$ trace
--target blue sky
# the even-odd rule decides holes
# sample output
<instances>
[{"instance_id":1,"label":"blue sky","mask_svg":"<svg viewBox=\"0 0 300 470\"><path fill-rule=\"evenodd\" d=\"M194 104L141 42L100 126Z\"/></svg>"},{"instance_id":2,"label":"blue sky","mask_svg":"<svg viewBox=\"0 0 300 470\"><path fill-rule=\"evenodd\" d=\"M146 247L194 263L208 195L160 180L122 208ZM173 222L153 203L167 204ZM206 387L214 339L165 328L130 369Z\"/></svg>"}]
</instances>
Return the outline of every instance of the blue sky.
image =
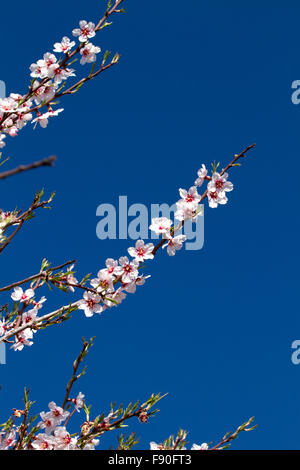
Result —
<instances>
[{"instance_id":1,"label":"blue sky","mask_svg":"<svg viewBox=\"0 0 300 470\"><path fill-rule=\"evenodd\" d=\"M23 278L38 271L44 256L55 265L76 257L79 278L89 272L97 273L108 257L119 258L133 243L129 240L99 240L96 236L96 209L100 203L116 203L120 195L127 195L129 203L172 203L178 199L178 188L191 186L201 165L217 160L223 165L250 143L256 142L257 147L230 176L236 188L229 196L229 204L214 210L206 208L204 249L197 251L181 251L173 259L164 252L146 266L151 279L117 309L107 311L99 318L86 319L81 311L76 312L71 321L38 334L34 345L18 354L8 350L7 365L0 368L1 397L0 410L2 423L12 407L20 408L24 385L30 387L32 398L39 401L36 411L45 410L49 401L61 402L73 360L80 348L80 337L96 336L96 343L88 358L88 373L75 388L84 392L95 413L108 411L110 401L126 403L138 399L144 400L153 392L170 393L160 404L161 412L146 425L132 423L131 427L141 438L139 448L147 448L150 440L160 442L181 427L188 430L190 442L215 441L254 414L259 429L243 435L232 447L236 449L299 449L300 402L299 397L300 367L291 363L291 343L299 337L299 230L298 203L300 107L291 103L292 82L300 78L299 35L300 6L295 2L250 2L225 2L191 1L186 5L177 0L159 2L159 8L152 3L128 0L126 14L115 19L115 25L97 36L96 45L122 53L120 64L63 101L65 111L44 130L26 128L17 139L10 139L4 153L11 158L7 168L55 154L59 158L54 168L23 174L2 182L1 208L28 207L35 189L42 187L57 194L50 211L39 212L2 256L1 285ZM69 35L80 19L98 21L105 2L60 2L53 0L47 12L34 0L29 11L26 4L19 2L17 16L13 2L2 5L1 34L6 46L2 48L1 80L6 81L8 92L25 92L29 76L28 67L64 35ZM78 297L47 292L49 311ZM116 444L116 433L102 439L101 448ZM1 304L8 300L7 294L1 294Z\"/></svg>"}]
</instances>

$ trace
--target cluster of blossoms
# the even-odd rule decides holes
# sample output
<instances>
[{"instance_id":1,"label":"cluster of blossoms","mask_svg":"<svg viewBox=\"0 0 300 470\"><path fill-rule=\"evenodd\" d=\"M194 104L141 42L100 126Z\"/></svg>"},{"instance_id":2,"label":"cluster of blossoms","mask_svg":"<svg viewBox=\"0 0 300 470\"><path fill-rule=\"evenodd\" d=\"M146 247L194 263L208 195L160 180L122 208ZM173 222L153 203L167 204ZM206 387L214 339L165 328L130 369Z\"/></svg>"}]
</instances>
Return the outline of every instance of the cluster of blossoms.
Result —
<instances>
[{"instance_id":1,"label":"cluster of blossoms","mask_svg":"<svg viewBox=\"0 0 300 470\"><path fill-rule=\"evenodd\" d=\"M100 270L96 278L90 281L93 291L87 290L84 294L83 298L79 303L79 308L82 309L87 317L91 317L95 313L101 314L108 307L119 305L126 296L126 292L131 293L135 293L137 285L142 285L149 276L145 277L139 274L140 264L149 259L154 259L153 251L155 246L151 243L145 244L144 240L137 240L135 247L129 247L128 252L134 259L130 262L127 256L123 256L118 261L110 258L106 260L106 268ZM174 256L177 250L180 250L186 240L186 236L181 234L174 236L176 231L180 229L187 220L197 221L198 216L203 216L203 209L200 203L203 197L197 192L197 187L201 187L205 180L208 180L207 193L208 201L210 207L214 208L227 202L226 192L231 191L234 186L227 180L228 176L227 173L221 174L214 171L212 177L210 177L204 164L198 171L198 177L192 187L188 191L180 187L179 192L181 199L176 203L177 209L175 213L175 219L182 223L177 229L169 218L163 217L153 218L149 229L162 237L164 241L162 248L167 247L167 252L170 256ZM116 287L120 282L120 287Z\"/></svg>"},{"instance_id":2,"label":"cluster of blossoms","mask_svg":"<svg viewBox=\"0 0 300 470\"><path fill-rule=\"evenodd\" d=\"M35 124L39 123L41 127L45 128L48 124L49 118L57 116L63 109L59 109L53 110L51 104L68 78L75 76L74 69L68 68L68 62L70 54L76 43L66 36L58 43L55 42L53 52L64 54L60 59L53 53L48 52L43 55L43 58L30 65L30 75L33 80L28 94L23 96L12 92L8 97L0 99L0 125L2 130L0 132L0 149L4 147L6 134L15 137L22 128L29 122ZM80 64L92 63L96 61L96 55L102 50L88 41L96 35L96 28L94 23L83 20L79 24L79 28L74 29L72 33L79 41L79 45L77 50L81 56ZM48 110L42 114L39 110L44 104Z\"/></svg>"},{"instance_id":3,"label":"cluster of blossoms","mask_svg":"<svg viewBox=\"0 0 300 470\"><path fill-rule=\"evenodd\" d=\"M68 274L62 278L65 286L74 292L76 288L84 288L83 298L76 302L76 308L83 310L86 317L90 317L96 314L100 314L105 310L119 305L126 297L127 293L135 293L137 286L142 286L150 276L144 276L140 271L143 263L154 258L157 248L151 243L146 243L140 238L133 247L128 248L128 253L133 259L129 260L128 256L123 256L116 260L107 258L105 268L99 270L96 278L90 280L90 288L79 284L72 271L74 265L70 266ZM175 219L181 223L176 227L173 221L166 217L153 218L150 226L150 230L161 236L162 240L158 244L166 249L169 256L174 256L177 251L181 249L187 237L181 234L175 235L188 220L196 221L199 216L203 216L203 208L200 203L207 195L210 208L227 202L226 192L233 190L233 185L227 180L228 176L225 172L217 173L214 168L212 176L208 176L207 168L203 165L198 171L198 177L193 186L187 190L179 188L180 200L176 202L177 209L175 213ZM23 330L15 335L15 342L11 348L19 351L33 344L33 334L37 331L32 324L38 317L38 311L46 300L43 296L39 302L34 300L35 293L33 289L27 289L24 293L22 287L15 287L11 297L15 302L19 302L19 308L17 318L14 322L8 323L0 320L0 336L4 334L9 330L31 322L30 327L21 329ZM9 221L13 220L13 214L1 212L0 217L0 237L2 227ZM198 193L198 189L206 179L208 181L207 190L202 196ZM92 26L88 25L85 35L92 34ZM71 46L65 37L61 47ZM19 309L22 302L24 307ZM81 23L82 28L87 25ZM59 287L59 280L55 285ZM56 48L60 47L57 43Z\"/></svg>"},{"instance_id":4,"label":"cluster of blossoms","mask_svg":"<svg viewBox=\"0 0 300 470\"><path fill-rule=\"evenodd\" d=\"M225 205L228 201L228 197L227 199L226 193L233 190L233 184L227 180L229 175L226 173L221 174L214 170L212 177L209 177L207 170L204 164L198 171L198 177L195 182L195 186L201 187L205 179L209 180L207 187L207 194L209 206L212 208L216 208L220 204Z\"/></svg>"},{"instance_id":5,"label":"cluster of blossoms","mask_svg":"<svg viewBox=\"0 0 300 470\"><path fill-rule=\"evenodd\" d=\"M47 300L44 296L38 301L34 300L35 293L33 289L28 289L24 291L21 287L15 287L14 292L10 295L13 301L23 305L22 306L19 316L20 322L18 326L26 325L30 322L38 318L38 314L39 310L43 307L43 303ZM20 351L26 346L31 346L33 343L33 334L37 331L33 328L26 328L15 336L15 343L10 347L16 351ZM11 328L15 326L15 324L6 323L2 320L0 323L0 336ZM30 306L29 310L25 310Z\"/></svg>"},{"instance_id":6,"label":"cluster of blossoms","mask_svg":"<svg viewBox=\"0 0 300 470\"><path fill-rule=\"evenodd\" d=\"M128 249L129 254L135 259L130 261L127 256L123 256L118 261L110 258L106 260L106 267L100 270L95 278L90 281L93 292L87 290L84 294L83 298L79 303L79 309L82 309L87 317L91 317L95 313L101 314L107 308L119 305L126 297L126 293L135 293L137 286L143 285L149 276L140 275L139 268L140 263L148 259L153 259L154 255L152 253L154 247L153 243L145 244L143 240L138 240L135 246Z\"/></svg>"},{"instance_id":7,"label":"cluster of blossoms","mask_svg":"<svg viewBox=\"0 0 300 470\"><path fill-rule=\"evenodd\" d=\"M48 406L50 411L40 413L41 420L37 425L37 433L33 436L28 446L28 449L35 450L94 450L99 443L99 440L91 438L83 447L79 447L78 444L79 436L72 437L63 424L70 416L70 412L63 409L54 402L50 402ZM13 427L7 432L0 432L0 450L8 450L17 444L17 435L19 431L19 427ZM72 400L75 410L80 411L84 404L84 395L80 392L76 398ZM23 411L15 410L15 416L19 417L24 413ZM44 432L40 432L38 431L44 430Z\"/></svg>"},{"instance_id":8,"label":"cluster of blossoms","mask_svg":"<svg viewBox=\"0 0 300 470\"><path fill-rule=\"evenodd\" d=\"M91 434L90 430L95 427L96 433L100 431L97 437L104 431L114 429L115 423L112 421L120 416L119 410L113 410L99 422L87 420L82 424L80 433L71 434L67 429L67 424L75 411L80 412L85 405L83 395L80 391L76 398L67 400L73 404L73 411L71 412L59 406L53 401L48 404L49 411L40 413L40 420L34 428L34 433L27 433L29 437L25 443L17 437L22 433L22 427L14 424L10 426L8 430L0 432L0 450L9 450L18 448L18 442L23 450L94 450L98 446L100 441ZM171 449L164 444L158 444L154 442L150 442L150 450L168 450ZM148 422L148 415L146 411L140 410L138 413L139 422L144 423ZM200 445L193 444L191 450L208 450L208 444L204 443ZM14 416L18 418L24 415L24 410L18 410L14 409ZM181 450L186 450L186 447L181 447Z\"/></svg>"}]
</instances>

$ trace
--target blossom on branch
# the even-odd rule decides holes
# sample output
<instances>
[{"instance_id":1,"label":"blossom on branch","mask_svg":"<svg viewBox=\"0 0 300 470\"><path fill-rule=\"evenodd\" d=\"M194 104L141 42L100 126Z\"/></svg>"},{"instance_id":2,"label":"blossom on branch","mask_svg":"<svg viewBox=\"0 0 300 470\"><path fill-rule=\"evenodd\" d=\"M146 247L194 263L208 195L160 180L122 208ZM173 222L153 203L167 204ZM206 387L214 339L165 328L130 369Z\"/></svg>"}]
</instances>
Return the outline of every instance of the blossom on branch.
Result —
<instances>
[{"instance_id":1,"label":"blossom on branch","mask_svg":"<svg viewBox=\"0 0 300 470\"><path fill-rule=\"evenodd\" d=\"M169 219L165 217L160 217L158 218L153 218L150 227L149 227L151 231L153 231L157 234L162 234L169 233L172 225L172 221Z\"/></svg>"},{"instance_id":2,"label":"blossom on branch","mask_svg":"<svg viewBox=\"0 0 300 470\"><path fill-rule=\"evenodd\" d=\"M202 166L198 171L197 174L198 174L198 178L196 180L194 184L199 187L203 184L205 177L206 179L207 173L208 173L205 165L203 163Z\"/></svg>"},{"instance_id":3,"label":"blossom on branch","mask_svg":"<svg viewBox=\"0 0 300 470\"><path fill-rule=\"evenodd\" d=\"M102 313L103 309L104 308L100 305L101 299L102 298L98 295L87 291L83 293L83 298L79 303L79 304L78 308L84 310L86 317L92 317L94 313L98 313L98 314Z\"/></svg>"},{"instance_id":4,"label":"blossom on branch","mask_svg":"<svg viewBox=\"0 0 300 470\"><path fill-rule=\"evenodd\" d=\"M167 252L169 256L174 256L177 250L179 250L183 247L183 243L185 242L187 237L184 235L178 235L174 237L169 236L164 234L163 238L167 239L169 241L163 245L162 248L168 247L167 248Z\"/></svg>"},{"instance_id":5,"label":"blossom on branch","mask_svg":"<svg viewBox=\"0 0 300 470\"><path fill-rule=\"evenodd\" d=\"M16 287L15 286L14 291L11 295L12 300L16 301L25 302L29 301L33 296L34 298L34 290L32 289L28 289L24 292L22 288L20 287Z\"/></svg>"},{"instance_id":6,"label":"blossom on branch","mask_svg":"<svg viewBox=\"0 0 300 470\"><path fill-rule=\"evenodd\" d=\"M199 203L201 198L197 191L197 187L193 186L187 191L185 190L180 188L179 191L181 198L181 200L176 204L182 205L184 204L187 209L193 209L197 208L198 204Z\"/></svg>"},{"instance_id":7,"label":"blossom on branch","mask_svg":"<svg viewBox=\"0 0 300 470\"><path fill-rule=\"evenodd\" d=\"M135 246L136 247L132 247L128 248L128 253L139 262L142 262L148 259L152 259L155 257L154 256L152 252L155 246L151 243L145 244L146 243L142 240L137 240Z\"/></svg>"},{"instance_id":8,"label":"blossom on branch","mask_svg":"<svg viewBox=\"0 0 300 470\"><path fill-rule=\"evenodd\" d=\"M202 443L201 445L193 444L191 450L208 450L209 447L207 443Z\"/></svg>"},{"instance_id":9,"label":"blossom on branch","mask_svg":"<svg viewBox=\"0 0 300 470\"><path fill-rule=\"evenodd\" d=\"M43 114L38 115L37 118L33 119L32 122L33 123L39 123L42 128L46 128L48 124L48 119L51 117L59 116L57 115L65 109L61 108L54 111L53 110L49 110L49 111Z\"/></svg>"},{"instance_id":10,"label":"blossom on branch","mask_svg":"<svg viewBox=\"0 0 300 470\"><path fill-rule=\"evenodd\" d=\"M208 192L208 200L210 208L216 208L220 204L225 204L229 201L225 193L233 190L233 185L231 182L227 181L228 175L227 173L221 174L214 172L212 177L208 184L207 188Z\"/></svg>"},{"instance_id":11,"label":"blossom on branch","mask_svg":"<svg viewBox=\"0 0 300 470\"><path fill-rule=\"evenodd\" d=\"M78 37L79 41L81 42L85 42L89 39L95 36L96 32L95 31L95 24L92 22L88 22L82 19L79 23L80 28L77 28L72 31L73 36Z\"/></svg>"},{"instance_id":12,"label":"blossom on branch","mask_svg":"<svg viewBox=\"0 0 300 470\"><path fill-rule=\"evenodd\" d=\"M82 55L80 62L81 65L83 65L87 63L91 63L96 61L96 53L97 55L100 51L101 53L101 48L93 45L92 43L88 43L80 50L80 54Z\"/></svg>"},{"instance_id":13,"label":"blossom on branch","mask_svg":"<svg viewBox=\"0 0 300 470\"><path fill-rule=\"evenodd\" d=\"M61 39L63 40L59 43L55 43L54 46L54 52L59 53L66 53L70 51L75 45L75 41L69 41L71 40L67 37L65 36Z\"/></svg>"},{"instance_id":14,"label":"blossom on branch","mask_svg":"<svg viewBox=\"0 0 300 470\"><path fill-rule=\"evenodd\" d=\"M30 328L26 328L21 332L16 335L15 342L11 347L11 349L13 349L16 351L21 351L24 347L25 346L30 346L34 343L30 340L33 338L33 333L31 329Z\"/></svg>"},{"instance_id":15,"label":"blossom on branch","mask_svg":"<svg viewBox=\"0 0 300 470\"><path fill-rule=\"evenodd\" d=\"M121 276L121 279L124 284L129 283L132 281L136 280L138 276L138 269L139 263L140 262L135 259L131 262L129 262L128 256L124 256L119 259L119 266L115 269L115 273L119 276Z\"/></svg>"}]
</instances>

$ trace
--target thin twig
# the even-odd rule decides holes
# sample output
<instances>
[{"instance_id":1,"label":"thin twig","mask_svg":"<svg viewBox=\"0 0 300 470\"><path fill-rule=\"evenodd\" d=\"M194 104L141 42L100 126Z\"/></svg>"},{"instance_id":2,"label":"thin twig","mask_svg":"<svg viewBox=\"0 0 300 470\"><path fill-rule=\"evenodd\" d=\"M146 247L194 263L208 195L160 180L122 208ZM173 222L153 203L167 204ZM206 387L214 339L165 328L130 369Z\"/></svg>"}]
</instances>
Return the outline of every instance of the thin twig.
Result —
<instances>
[{"instance_id":1,"label":"thin twig","mask_svg":"<svg viewBox=\"0 0 300 470\"><path fill-rule=\"evenodd\" d=\"M92 339L88 342L86 342L83 337L83 344L81 352L75 360L73 364L73 371L72 376L68 383L66 388L66 392L62 406L64 410L69 400L70 393L74 383L84 372L84 370L81 374L77 375L77 372L80 365L87 353L87 352L92 345L93 343L93 339Z\"/></svg>"},{"instance_id":2,"label":"thin twig","mask_svg":"<svg viewBox=\"0 0 300 470\"><path fill-rule=\"evenodd\" d=\"M256 428L258 426L256 425L249 427L252 422L253 422L254 418L255 417L252 417L246 422L239 426L236 431L231 433L231 432L226 434L219 443L208 449L211 451L218 450L220 450L229 447L232 440L233 441L238 436L240 432L247 432L252 430Z\"/></svg>"},{"instance_id":3,"label":"thin twig","mask_svg":"<svg viewBox=\"0 0 300 470\"><path fill-rule=\"evenodd\" d=\"M11 225L18 225L16 229L14 231L7 239L0 248L0 255L4 249L9 245L12 240L17 234L23 225L26 220L28 216L34 212L34 210L45 207L45 206L51 202L52 198L46 201L38 202L37 202L35 197L35 199L31 205L30 208L20 215L9 224L8 223L7 227Z\"/></svg>"},{"instance_id":4,"label":"thin twig","mask_svg":"<svg viewBox=\"0 0 300 470\"><path fill-rule=\"evenodd\" d=\"M21 285L41 277L46 277L48 273L64 268L66 266L76 263L76 260L70 260L58 266L51 268L51 267L45 271L36 274L26 278L20 281L18 281L4 287L0 288L0 292L11 290L13 288Z\"/></svg>"}]
</instances>

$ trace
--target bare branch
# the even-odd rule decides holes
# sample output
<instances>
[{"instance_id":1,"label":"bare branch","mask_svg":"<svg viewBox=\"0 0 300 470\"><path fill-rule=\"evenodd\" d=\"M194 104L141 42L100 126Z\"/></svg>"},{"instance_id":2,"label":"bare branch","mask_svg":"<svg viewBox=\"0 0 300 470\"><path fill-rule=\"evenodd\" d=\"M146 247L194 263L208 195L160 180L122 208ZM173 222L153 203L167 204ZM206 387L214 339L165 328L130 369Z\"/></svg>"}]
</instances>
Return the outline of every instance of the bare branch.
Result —
<instances>
[{"instance_id":1,"label":"bare branch","mask_svg":"<svg viewBox=\"0 0 300 470\"><path fill-rule=\"evenodd\" d=\"M5 179L8 177L13 176L22 172L38 168L44 166L53 166L56 159L56 156L50 156L48 157L43 159L26 165L20 165L14 169L10 170L0 173L0 179Z\"/></svg>"},{"instance_id":2,"label":"bare branch","mask_svg":"<svg viewBox=\"0 0 300 470\"><path fill-rule=\"evenodd\" d=\"M63 268L66 266L76 263L76 260L70 260L58 266L49 269L45 271L43 271L19 281L13 283L4 287L0 288L0 292L11 290L13 288L21 285L39 278L41 277L44 278L48 275L47 274L58 270Z\"/></svg>"},{"instance_id":3,"label":"bare branch","mask_svg":"<svg viewBox=\"0 0 300 470\"><path fill-rule=\"evenodd\" d=\"M2 245L1 244L0 251L0 255L2 252L10 243L17 234L22 227L24 223L28 218L28 217L32 215L36 209L47 207L47 203L48 204L52 201L54 194L47 200L43 201L40 201L40 196L41 195L37 194L31 205L28 210L21 214L9 224L8 224L6 228L10 226L11 225L17 225L17 227Z\"/></svg>"}]
</instances>

